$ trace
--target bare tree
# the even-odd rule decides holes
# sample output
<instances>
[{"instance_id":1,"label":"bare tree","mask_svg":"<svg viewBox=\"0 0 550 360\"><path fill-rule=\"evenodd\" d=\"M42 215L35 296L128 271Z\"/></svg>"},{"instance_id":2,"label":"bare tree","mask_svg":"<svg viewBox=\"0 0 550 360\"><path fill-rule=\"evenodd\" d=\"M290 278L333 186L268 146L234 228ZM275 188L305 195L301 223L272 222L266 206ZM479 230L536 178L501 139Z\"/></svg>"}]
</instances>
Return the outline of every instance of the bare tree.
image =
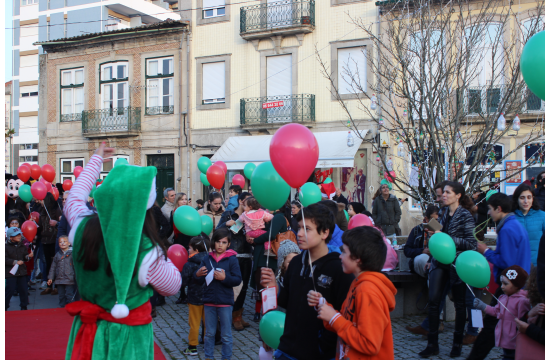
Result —
<instances>
[{"instance_id":1,"label":"bare tree","mask_svg":"<svg viewBox=\"0 0 550 360\"><path fill-rule=\"evenodd\" d=\"M462 181L469 194L486 182L492 172L501 170L503 161L528 144L544 139L544 111L540 106L537 112L527 112L530 101L542 102L528 90L521 75L519 62L522 48L530 37L544 28L544 1L531 8L529 21L520 23L510 4L499 1L390 1L380 7L379 22L369 24L363 19L349 16L350 21L373 42L372 51L364 51L368 69L373 73L373 82L362 79L358 61L351 58L337 69L330 69L317 50L316 54L323 75L330 83L330 88L347 116L347 126L361 139L359 126L363 120L358 120L351 115L356 105L367 118L379 120L379 132L387 132L398 150L397 156L390 154L374 140L373 145L380 155L380 175L395 170L395 186L401 191L421 203L423 208L434 199L434 185L444 179ZM515 137L517 145L500 154L495 152L495 146L502 138ZM519 137L518 124L512 120L517 113L523 118L523 129L529 128L530 132ZM346 87L349 92L355 93L354 101L346 101L341 98L338 87ZM499 182L511 178L533 164L527 161L522 167L501 177ZM393 169L388 161L390 156L401 160L393 162ZM541 145L538 156L544 156L544 149Z\"/></svg>"}]
</instances>

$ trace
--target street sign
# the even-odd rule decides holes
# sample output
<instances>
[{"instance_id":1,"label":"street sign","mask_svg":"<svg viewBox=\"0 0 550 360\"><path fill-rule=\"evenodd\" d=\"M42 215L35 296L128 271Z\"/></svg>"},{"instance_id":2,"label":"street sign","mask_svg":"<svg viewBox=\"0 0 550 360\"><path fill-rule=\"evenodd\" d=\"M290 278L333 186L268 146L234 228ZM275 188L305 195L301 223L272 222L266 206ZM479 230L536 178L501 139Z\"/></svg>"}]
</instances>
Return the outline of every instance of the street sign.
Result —
<instances>
[{"instance_id":1,"label":"street sign","mask_svg":"<svg viewBox=\"0 0 550 360\"><path fill-rule=\"evenodd\" d=\"M280 107L284 106L284 101L277 101L273 102L263 103L262 106L263 109L267 109L271 108Z\"/></svg>"}]
</instances>

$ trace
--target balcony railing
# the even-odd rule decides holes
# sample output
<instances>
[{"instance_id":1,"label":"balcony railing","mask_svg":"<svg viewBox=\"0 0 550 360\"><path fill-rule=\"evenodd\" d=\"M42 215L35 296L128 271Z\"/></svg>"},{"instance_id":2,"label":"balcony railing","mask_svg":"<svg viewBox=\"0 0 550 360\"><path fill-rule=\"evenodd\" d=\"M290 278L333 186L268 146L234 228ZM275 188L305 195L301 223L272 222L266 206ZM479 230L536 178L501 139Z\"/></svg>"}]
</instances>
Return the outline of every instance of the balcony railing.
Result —
<instances>
[{"instance_id":1,"label":"balcony railing","mask_svg":"<svg viewBox=\"0 0 550 360\"><path fill-rule=\"evenodd\" d=\"M503 96L507 90L507 85L499 85L497 86L487 86L471 87L465 90L462 103L463 103L465 113L469 115L484 114L482 115L491 114L497 112ZM525 103L522 108L522 112L543 112L545 108L544 102L529 90L527 90L524 99Z\"/></svg>"},{"instance_id":2,"label":"balcony railing","mask_svg":"<svg viewBox=\"0 0 550 360\"><path fill-rule=\"evenodd\" d=\"M253 32L292 27L311 26L315 25L315 0L283 0L285 1L271 2L240 8L240 30L241 34Z\"/></svg>"},{"instance_id":3,"label":"balcony railing","mask_svg":"<svg viewBox=\"0 0 550 360\"><path fill-rule=\"evenodd\" d=\"M174 112L174 107L175 106L172 105L168 106L163 106L147 107L145 113L145 115L150 115L169 114L173 114Z\"/></svg>"},{"instance_id":4,"label":"balcony railing","mask_svg":"<svg viewBox=\"0 0 550 360\"><path fill-rule=\"evenodd\" d=\"M141 127L141 108L137 107L124 107L120 108L116 108L92 110L82 111L82 134L85 135L122 135L130 133L136 133L140 131Z\"/></svg>"},{"instance_id":5,"label":"balcony railing","mask_svg":"<svg viewBox=\"0 0 550 360\"><path fill-rule=\"evenodd\" d=\"M81 121L82 119L82 113L74 113L72 114L62 114L60 120L60 122L66 122L77 121Z\"/></svg>"},{"instance_id":6,"label":"balcony railing","mask_svg":"<svg viewBox=\"0 0 550 360\"><path fill-rule=\"evenodd\" d=\"M299 94L297 95L288 95L241 99L240 104L240 111L241 125L267 124L272 123L307 122L311 122L315 121L315 95L311 94ZM267 107L271 103L276 103L274 107Z\"/></svg>"}]
</instances>

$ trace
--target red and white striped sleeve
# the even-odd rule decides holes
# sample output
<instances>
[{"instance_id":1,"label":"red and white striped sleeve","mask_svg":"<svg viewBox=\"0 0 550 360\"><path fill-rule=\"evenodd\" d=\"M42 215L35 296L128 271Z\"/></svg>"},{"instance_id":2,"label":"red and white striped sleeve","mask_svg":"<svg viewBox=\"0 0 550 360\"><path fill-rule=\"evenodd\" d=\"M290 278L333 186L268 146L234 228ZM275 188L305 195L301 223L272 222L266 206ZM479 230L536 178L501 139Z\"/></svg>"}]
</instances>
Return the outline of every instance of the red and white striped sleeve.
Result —
<instances>
[{"instance_id":1,"label":"red and white striped sleeve","mask_svg":"<svg viewBox=\"0 0 550 360\"><path fill-rule=\"evenodd\" d=\"M147 276L148 283L162 296L171 296L176 294L180 290L182 282L181 275L176 266L172 263L170 259L165 260L164 255L160 255L154 263L149 268Z\"/></svg>"}]
</instances>

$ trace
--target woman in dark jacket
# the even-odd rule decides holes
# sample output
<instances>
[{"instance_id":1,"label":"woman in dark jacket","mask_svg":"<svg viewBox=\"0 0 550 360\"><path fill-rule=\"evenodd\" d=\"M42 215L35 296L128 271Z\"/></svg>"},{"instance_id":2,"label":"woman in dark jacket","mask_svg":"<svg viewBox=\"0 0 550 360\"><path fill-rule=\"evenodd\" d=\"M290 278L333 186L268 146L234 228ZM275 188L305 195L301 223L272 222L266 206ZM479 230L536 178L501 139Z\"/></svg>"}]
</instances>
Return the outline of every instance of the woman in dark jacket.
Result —
<instances>
[{"instance_id":1,"label":"woman in dark jacket","mask_svg":"<svg viewBox=\"0 0 550 360\"><path fill-rule=\"evenodd\" d=\"M545 173L544 171L540 173L539 173L537 177L536 187L535 191L535 195L537 199L539 205L542 211L545 211Z\"/></svg>"},{"instance_id":2,"label":"woman in dark jacket","mask_svg":"<svg viewBox=\"0 0 550 360\"><path fill-rule=\"evenodd\" d=\"M455 328L452 348L450 356L455 357L460 356L463 342L463 334L466 321L466 285L459 279L453 264L445 265L432 258L429 276L429 328L427 348L418 355L425 358L439 353L438 339L439 319L439 307L442 297L445 296L444 290L448 283L451 288L456 313ZM477 243L474 236L475 222L470 210L472 210L474 205L470 198L466 195L464 187L459 182L450 182L444 189L442 201L444 206L439 212L439 221L443 228L440 232L448 234L455 243L457 256L464 251L477 249Z\"/></svg>"},{"instance_id":3,"label":"woman in dark jacket","mask_svg":"<svg viewBox=\"0 0 550 360\"><path fill-rule=\"evenodd\" d=\"M395 196L390 194L388 185L385 184L380 187L381 194L373 200L373 205L372 212L375 225L382 229L385 235L389 236L400 232L399 224L402 214L399 201Z\"/></svg>"},{"instance_id":4,"label":"woman in dark jacket","mask_svg":"<svg viewBox=\"0 0 550 360\"><path fill-rule=\"evenodd\" d=\"M46 260L46 270L45 274L48 274L55 255L55 248L57 236L57 225L62 213L54 197L51 193L47 193L45 199L40 202L42 206L40 210L40 226L41 230L40 237ZM52 291L52 285L48 285L48 288L43 291L40 295L51 294L57 294L57 289Z\"/></svg>"}]
</instances>

